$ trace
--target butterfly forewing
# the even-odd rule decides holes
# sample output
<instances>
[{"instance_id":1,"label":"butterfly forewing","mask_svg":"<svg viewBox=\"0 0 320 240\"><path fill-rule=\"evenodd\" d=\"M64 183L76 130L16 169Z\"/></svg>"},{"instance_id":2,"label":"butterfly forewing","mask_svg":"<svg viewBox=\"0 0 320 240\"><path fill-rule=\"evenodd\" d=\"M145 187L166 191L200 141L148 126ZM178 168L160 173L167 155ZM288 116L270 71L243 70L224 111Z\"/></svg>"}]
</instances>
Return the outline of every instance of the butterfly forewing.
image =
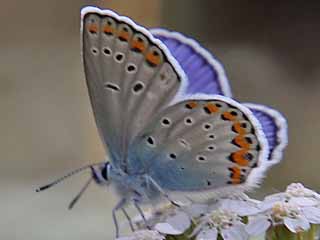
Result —
<instances>
[{"instance_id":1,"label":"butterfly forewing","mask_svg":"<svg viewBox=\"0 0 320 240\"><path fill-rule=\"evenodd\" d=\"M180 102L166 109L149 124L145 132L137 137L133 146L132 154L137 156L143 166L148 169L151 177L161 185L164 189L172 191L201 191L236 185L245 184L249 174L262 163L263 155L266 147L263 136L250 115L249 110L232 101L219 98L210 100L188 100Z\"/></svg>"},{"instance_id":2,"label":"butterfly forewing","mask_svg":"<svg viewBox=\"0 0 320 240\"><path fill-rule=\"evenodd\" d=\"M152 36L147 30L135 24L129 19L125 17L121 17L110 11L104 11L94 8L87 8L82 17L83 33L83 54L86 78L90 97L97 125L101 136L110 151L114 165L126 169L127 149L133 139L146 125L150 119L170 102L180 88L182 75L177 66L172 63L172 57L166 51L166 47L156 40Z\"/></svg>"}]
</instances>

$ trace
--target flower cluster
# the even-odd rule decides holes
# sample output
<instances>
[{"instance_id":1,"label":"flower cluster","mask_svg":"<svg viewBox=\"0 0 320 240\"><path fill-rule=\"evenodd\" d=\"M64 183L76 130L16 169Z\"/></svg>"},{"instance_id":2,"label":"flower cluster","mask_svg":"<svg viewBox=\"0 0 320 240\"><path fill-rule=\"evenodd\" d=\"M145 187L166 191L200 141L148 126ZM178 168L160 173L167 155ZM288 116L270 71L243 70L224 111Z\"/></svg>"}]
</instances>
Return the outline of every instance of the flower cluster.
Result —
<instances>
[{"instance_id":1,"label":"flower cluster","mask_svg":"<svg viewBox=\"0 0 320 240\"><path fill-rule=\"evenodd\" d=\"M197 204L195 203L178 207L170 206L166 206L158 209L147 217L148 225L152 226L152 230L144 230L146 227L142 219L136 218L134 222L140 230L133 233L131 236L119 238L118 240L142 240L147 239L151 240L174 239L217 240L247 240L251 237L262 236L267 236L267 239L303 239L312 240L316 239L317 230L320 225L320 195L314 191L306 188L301 183L293 183L287 187L286 191L268 196L262 201L254 200L244 195L238 198L228 199L221 199L211 204ZM299 238L291 238L296 235Z\"/></svg>"}]
</instances>

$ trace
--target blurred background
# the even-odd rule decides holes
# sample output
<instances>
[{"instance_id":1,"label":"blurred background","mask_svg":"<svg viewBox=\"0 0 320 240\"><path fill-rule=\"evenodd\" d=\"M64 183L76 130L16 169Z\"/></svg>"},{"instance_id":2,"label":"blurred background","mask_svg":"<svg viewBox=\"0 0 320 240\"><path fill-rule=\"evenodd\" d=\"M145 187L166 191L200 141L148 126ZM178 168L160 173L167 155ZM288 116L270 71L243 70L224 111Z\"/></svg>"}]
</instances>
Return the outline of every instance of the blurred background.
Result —
<instances>
[{"instance_id":1,"label":"blurred background","mask_svg":"<svg viewBox=\"0 0 320 240\"><path fill-rule=\"evenodd\" d=\"M0 11L0 111L0 154L0 239L23 239L27 240L54 239L113 239L114 229L111 219L111 210L116 200L111 191L92 186L72 212L66 209L69 202L82 186L89 175L85 173L41 194L35 194L34 189L77 167L104 159L104 151L97 133L87 93L80 55L79 29L80 25L80 8L86 5L93 5L112 9L135 20L146 27L162 26L182 32L197 39L215 54L224 64L235 98L241 101L262 103L280 110L289 120L289 145L285 153L284 161L269 171L261 189L254 194L261 195L283 189L289 183L298 181L315 190L320 191L319 173L320 165L319 151L320 147L320 110L320 46L320 1L228 1L218 0L188 1L184 0L88 1L59 1L40 0L24 1L2 1Z\"/></svg>"}]
</instances>

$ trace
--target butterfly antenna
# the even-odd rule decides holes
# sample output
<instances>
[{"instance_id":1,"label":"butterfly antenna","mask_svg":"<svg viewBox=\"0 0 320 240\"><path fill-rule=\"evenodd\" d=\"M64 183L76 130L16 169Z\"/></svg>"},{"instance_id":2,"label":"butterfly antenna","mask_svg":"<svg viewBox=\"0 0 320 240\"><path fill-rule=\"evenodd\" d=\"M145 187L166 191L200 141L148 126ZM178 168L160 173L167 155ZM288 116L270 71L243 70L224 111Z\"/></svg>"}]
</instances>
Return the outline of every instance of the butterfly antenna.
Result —
<instances>
[{"instance_id":1,"label":"butterfly antenna","mask_svg":"<svg viewBox=\"0 0 320 240\"><path fill-rule=\"evenodd\" d=\"M68 207L69 210L71 210L78 201L85 191L89 186L93 179L92 176L81 189L79 192L73 199L70 203Z\"/></svg>"},{"instance_id":2,"label":"butterfly antenna","mask_svg":"<svg viewBox=\"0 0 320 240\"><path fill-rule=\"evenodd\" d=\"M100 165L102 163L94 163L96 164L87 165L78 169L74 170L73 171L58 179L48 184L43 186L36 189L36 192L40 192L49 188L50 188L55 185L76 174L82 172L82 171L92 167L96 165Z\"/></svg>"}]
</instances>

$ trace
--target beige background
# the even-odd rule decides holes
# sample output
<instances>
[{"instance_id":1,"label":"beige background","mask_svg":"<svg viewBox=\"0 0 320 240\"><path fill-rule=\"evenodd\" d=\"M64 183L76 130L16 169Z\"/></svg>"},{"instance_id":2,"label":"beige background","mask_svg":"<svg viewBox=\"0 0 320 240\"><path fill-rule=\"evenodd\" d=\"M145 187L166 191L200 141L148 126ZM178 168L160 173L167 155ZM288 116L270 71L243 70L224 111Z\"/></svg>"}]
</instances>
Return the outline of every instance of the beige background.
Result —
<instances>
[{"instance_id":1,"label":"beige background","mask_svg":"<svg viewBox=\"0 0 320 240\"><path fill-rule=\"evenodd\" d=\"M98 137L88 99L80 57L79 34L79 13L81 6L90 4L104 6L131 17L147 27L163 26L183 32L198 39L216 55L224 63L236 99L267 104L280 110L289 118L290 142L283 162L268 172L268 176L257 195L283 189L289 182L300 181L316 190L320 190L319 175L320 123L319 119L320 83L319 43L320 31L319 3L296 3L292 1L263 1L247 4L243 1L169 1L148 0L128 1L52 1L44 0L23 1L11 0L1 2L0 15L0 131L1 135L0 142L0 239L13 239L112 239L113 231L110 212L115 202L112 192L92 186L71 213L65 207L81 187L88 176L84 174L73 178L51 190L38 194L34 193L34 188L86 163L101 161L105 153Z\"/></svg>"}]
</instances>

